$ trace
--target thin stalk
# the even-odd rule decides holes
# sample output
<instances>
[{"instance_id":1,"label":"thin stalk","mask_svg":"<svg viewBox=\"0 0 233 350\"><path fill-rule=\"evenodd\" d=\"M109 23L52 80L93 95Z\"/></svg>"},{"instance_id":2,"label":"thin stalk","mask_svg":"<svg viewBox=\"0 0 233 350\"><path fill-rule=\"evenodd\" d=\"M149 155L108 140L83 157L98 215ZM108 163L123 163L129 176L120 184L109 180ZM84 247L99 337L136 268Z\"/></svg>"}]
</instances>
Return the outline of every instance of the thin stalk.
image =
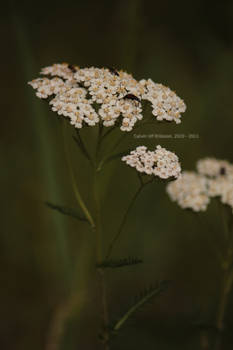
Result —
<instances>
[{"instance_id":1,"label":"thin stalk","mask_svg":"<svg viewBox=\"0 0 233 350\"><path fill-rule=\"evenodd\" d=\"M98 169L99 172L102 168L104 164L106 164L109 159L111 159L111 156L109 154L112 154L114 151L121 143L127 136L132 136L131 132L130 134L124 132L124 134L119 137L116 141L111 150L108 155L103 158L99 164ZM135 127L134 126L134 130L136 130L140 128L144 125L148 125L153 123L154 125L154 122L141 122L139 126ZM109 133L107 131L107 133L103 135L102 139ZM109 131L111 131L110 129Z\"/></svg>"},{"instance_id":2,"label":"thin stalk","mask_svg":"<svg viewBox=\"0 0 233 350\"><path fill-rule=\"evenodd\" d=\"M229 293L230 293L233 281L233 271L228 269L226 269L223 280L223 284L221 293L219 306L216 319L216 327L218 332L217 337L214 348L215 350L219 350L221 349L222 337L222 333L224 330L224 321L228 302L229 298Z\"/></svg>"},{"instance_id":3,"label":"thin stalk","mask_svg":"<svg viewBox=\"0 0 233 350\"><path fill-rule=\"evenodd\" d=\"M219 247L216 247L216 246L210 236L209 234L210 232L212 237L212 232L214 231L212 225L210 225L208 221L204 221L201 213L197 213L191 212L193 216L194 214L196 219L197 218L201 226L207 224L208 228L208 231L206 235L205 234L205 238L214 255L217 257L218 261L222 266L223 263L223 259L224 261L223 255L220 251L219 253Z\"/></svg>"},{"instance_id":4,"label":"thin stalk","mask_svg":"<svg viewBox=\"0 0 233 350\"><path fill-rule=\"evenodd\" d=\"M230 292L232 288L233 280L232 260L233 238L232 231L231 233L228 229L227 236L229 237L227 247L226 258L223 264L222 263L222 268L224 272L222 288L221 292L219 305L216 317L216 327L218 331L214 349L216 350L220 350L222 345L222 333L224 329L224 321L226 313L229 297Z\"/></svg>"},{"instance_id":5,"label":"thin stalk","mask_svg":"<svg viewBox=\"0 0 233 350\"><path fill-rule=\"evenodd\" d=\"M136 303L132 306L129 309L119 320L114 326L113 329L114 332L117 332L132 315L151 299L156 295L159 295L161 292L161 287L159 286L158 288L154 289L153 289L143 297Z\"/></svg>"},{"instance_id":6,"label":"thin stalk","mask_svg":"<svg viewBox=\"0 0 233 350\"><path fill-rule=\"evenodd\" d=\"M93 162L89 154L81 137L79 130L76 130L77 138L77 140L74 136L74 140L77 141L80 148L85 157L87 158L91 165L92 166L93 166Z\"/></svg>"},{"instance_id":7,"label":"thin stalk","mask_svg":"<svg viewBox=\"0 0 233 350\"><path fill-rule=\"evenodd\" d=\"M108 329L109 323L109 315L107 301L107 293L106 282L105 273L103 269L99 268L98 271L98 272L100 276L101 289L102 297L103 318L103 327L102 338L104 349L105 350L109 350L110 348L109 344L110 336Z\"/></svg>"},{"instance_id":8,"label":"thin stalk","mask_svg":"<svg viewBox=\"0 0 233 350\"><path fill-rule=\"evenodd\" d=\"M132 135L131 131L130 133L124 132L116 142L113 146L110 153L112 153L121 143L127 136L132 136ZM139 120L139 124L138 126L134 126L133 132L134 131L141 128L143 126L153 124L156 122L154 121L150 121L140 122Z\"/></svg>"},{"instance_id":9,"label":"thin stalk","mask_svg":"<svg viewBox=\"0 0 233 350\"><path fill-rule=\"evenodd\" d=\"M99 154L101 142L102 130L103 130L101 126L99 126L97 143L96 148L95 160L94 179L94 198L96 210L96 225L95 229L96 235L96 265L100 264L102 260L102 256L103 234L102 225L101 212L99 196L98 189L98 168ZM105 274L103 268L98 268L97 271L100 277L101 293L102 304L103 318L103 322L102 339L104 350L109 350L109 341L110 335L108 329L109 322L109 318L107 300L107 292Z\"/></svg>"},{"instance_id":10,"label":"thin stalk","mask_svg":"<svg viewBox=\"0 0 233 350\"><path fill-rule=\"evenodd\" d=\"M115 130L116 130L118 129L114 126L116 125L112 126L113 127L109 128L109 131L108 129L102 137L100 142L102 143L105 138L109 135L110 135L111 132Z\"/></svg>"},{"instance_id":11,"label":"thin stalk","mask_svg":"<svg viewBox=\"0 0 233 350\"><path fill-rule=\"evenodd\" d=\"M63 131L64 131L63 136L64 134L64 144L67 162L70 173L71 180L73 189L76 197L76 199L82 210L84 214L93 229L95 226L95 224L93 219L83 200L76 183L73 171L72 165L70 159L70 154L68 148L65 131L66 131L66 122Z\"/></svg>"},{"instance_id":12,"label":"thin stalk","mask_svg":"<svg viewBox=\"0 0 233 350\"><path fill-rule=\"evenodd\" d=\"M97 264L101 262L102 252L102 237L101 218L100 207L98 191L98 187L97 178L98 174L96 169L95 167L94 174L94 181L93 179L94 187L94 197L96 214L95 217L96 224L95 228L96 238L96 262Z\"/></svg>"},{"instance_id":13,"label":"thin stalk","mask_svg":"<svg viewBox=\"0 0 233 350\"><path fill-rule=\"evenodd\" d=\"M224 234L226 241L229 237L228 235L229 233L227 222L225 215L224 205L222 204L219 198L216 199L218 206L218 208L220 212L221 217L224 227Z\"/></svg>"},{"instance_id":14,"label":"thin stalk","mask_svg":"<svg viewBox=\"0 0 233 350\"><path fill-rule=\"evenodd\" d=\"M224 318L227 304L228 300L228 295L230 291L232 285L233 279L233 273L230 273L229 270L226 270L224 275L223 282L222 294L221 295L218 313L217 316L216 325L218 330L221 331L224 329Z\"/></svg>"},{"instance_id":15,"label":"thin stalk","mask_svg":"<svg viewBox=\"0 0 233 350\"><path fill-rule=\"evenodd\" d=\"M105 260L109 259L113 249L116 242L119 238L122 232L128 217L129 213L135 202L142 190L145 186L146 185L152 182L153 180L146 183L143 183L141 179L140 181L140 185L136 192L132 198L126 210L122 220L119 228L116 234L112 240L109 246L108 251L106 255Z\"/></svg>"}]
</instances>

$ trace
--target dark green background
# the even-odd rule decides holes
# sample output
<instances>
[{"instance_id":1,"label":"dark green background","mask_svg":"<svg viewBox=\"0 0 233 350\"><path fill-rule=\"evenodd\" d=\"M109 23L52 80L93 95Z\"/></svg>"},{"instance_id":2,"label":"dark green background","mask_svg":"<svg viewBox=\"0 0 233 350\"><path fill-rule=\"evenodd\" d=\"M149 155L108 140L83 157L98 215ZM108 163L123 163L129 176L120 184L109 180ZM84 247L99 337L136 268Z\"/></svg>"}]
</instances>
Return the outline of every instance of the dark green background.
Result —
<instances>
[{"instance_id":1,"label":"dark green background","mask_svg":"<svg viewBox=\"0 0 233 350\"><path fill-rule=\"evenodd\" d=\"M145 133L178 134L199 134L197 139L139 140L132 136L128 138L133 147L144 142L152 148L158 143L177 153L181 160L183 169L194 169L196 161L201 157L212 156L233 161L232 142L233 118L233 40L233 1L142 1L138 0L100 1L42 1L8 2L1 6L1 125L0 129L1 233L1 293L0 344L2 349L35 350L44 349L54 313L69 296L72 290L77 290L77 306L65 326L61 350L88 349L102 349L97 339L100 319L98 284L90 262L94 241L93 233L83 224L50 211L43 203L47 200L76 207L64 153L61 121L49 109L47 103L36 98L27 81L37 77L41 67L64 61L82 66L111 66L131 72L137 79L148 78L168 86L187 102L187 110L180 125L155 122L154 128L143 129ZM173 281L167 292L136 315L112 344L112 349L142 349L174 350L199 349L200 330L193 323L200 321L213 323L217 306L221 279L221 271L208 243L208 237L220 248L223 244L221 223L217 207L212 203L207 214L201 215L200 222L195 216L182 210L167 198L164 184L156 183L147 188L135 205L123 234L114 251L114 257L139 256L145 261L142 265L107 272L110 311L112 320L125 310L133 296L158 279L169 279ZM107 186L102 198L106 248L117 227L128 202L137 187L136 173L119 161L114 165L109 165L101 176L101 183ZM87 202L91 205L91 179L90 169L71 141L70 148L78 182ZM232 349L233 305L232 300L229 304L224 341L224 349ZM84 130L83 136L93 147L94 132ZM127 142L120 149L129 148Z\"/></svg>"}]
</instances>

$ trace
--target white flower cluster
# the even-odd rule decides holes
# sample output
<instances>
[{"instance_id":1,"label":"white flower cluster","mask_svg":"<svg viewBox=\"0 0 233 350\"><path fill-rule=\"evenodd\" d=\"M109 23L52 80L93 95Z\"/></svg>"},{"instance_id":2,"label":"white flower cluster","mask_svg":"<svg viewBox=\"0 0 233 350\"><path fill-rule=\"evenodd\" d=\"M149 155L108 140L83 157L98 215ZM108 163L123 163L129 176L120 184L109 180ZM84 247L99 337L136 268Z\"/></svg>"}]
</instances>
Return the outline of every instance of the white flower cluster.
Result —
<instances>
[{"instance_id":1,"label":"white flower cluster","mask_svg":"<svg viewBox=\"0 0 233 350\"><path fill-rule=\"evenodd\" d=\"M151 102L153 108L152 113L156 118L159 121L165 120L170 121L175 121L178 125L181 121L181 113L185 112L186 106L182 100L172 91L167 87L160 84L156 84L150 79L146 80L140 80L140 84L144 85L145 91L142 98Z\"/></svg>"},{"instance_id":2,"label":"white flower cluster","mask_svg":"<svg viewBox=\"0 0 233 350\"><path fill-rule=\"evenodd\" d=\"M173 177L177 178L181 173L181 169L178 157L173 153L158 145L154 151L148 151L146 146L138 146L135 150L131 151L129 155L122 157L122 161L126 162L130 166L136 168L137 171L150 175L154 175L159 177L163 179L168 179L169 177Z\"/></svg>"},{"instance_id":3,"label":"white flower cluster","mask_svg":"<svg viewBox=\"0 0 233 350\"><path fill-rule=\"evenodd\" d=\"M233 174L233 165L228 162L229 161L224 160L220 160L213 158L203 158L205 159L200 159L197 163L197 169L199 174L204 175L210 177L219 177L219 175L223 175L227 174L228 176L232 174Z\"/></svg>"},{"instance_id":4,"label":"white flower cluster","mask_svg":"<svg viewBox=\"0 0 233 350\"><path fill-rule=\"evenodd\" d=\"M224 160L218 160L214 158L205 158L197 161L197 167L198 173L192 172L184 172L179 179L168 184L167 191L171 199L179 204L183 208L189 208L195 211L205 211L210 201L210 197L219 197L222 203L227 204L233 208L233 165Z\"/></svg>"},{"instance_id":5,"label":"white flower cluster","mask_svg":"<svg viewBox=\"0 0 233 350\"><path fill-rule=\"evenodd\" d=\"M28 83L33 87L33 88L37 90L36 95L37 97L46 99L47 98L52 95L55 94L55 95L59 93L65 88L65 84L63 80L57 77L51 79L45 78L39 78L34 80Z\"/></svg>"},{"instance_id":6,"label":"white flower cluster","mask_svg":"<svg viewBox=\"0 0 233 350\"><path fill-rule=\"evenodd\" d=\"M53 111L55 111L59 114L70 118L71 124L78 128L82 128L86 124L92 126L102 121L104 126L113 126L119 119L121 123L120 127L122 131L131 131L137 121L143 119L141 100L148 100L152 106L152 113L159 121L164 120L180 123L181 115L186 109L184 102L173 92L169 88L162 85L154 83L151 79L138 81L129 74L125 72L116 70L109 68L97 68L93 67L80 69L81 68L63 63L43 68L40 74L50 76L50 78L45 77L36 79L28 83L37 91L36 95L40 98L54 97L50 102Z\"/></svg>"},{"instance_id":7,"label":"white flower cluster","mask_svg":"<svg viewBox=\"0 0 233 350\"><path fill-rule=\"evenodd\" d=\"M194 172L190 172L186 171L187 172L183 172L179 179L171 182L167 186L167 191L172 201L176 201L181 208L185 209L189 208L195 211L205 211L210 200L207 194L207 185L205 177L202 176Z\"/></svg>"},{"instance_id":8,"label":"white flower cluster","mask_svg":"<svg viewBox=\"0 0 233 350\"><path fill-rule=\"evenodd\" d=\"M197 166L198 171L202 174L207 177L208 187L208 193L210 197L220 197L221 202L230 206L231 206L233 210L233 165L225 160L220 160L213 158L205 158L198 161Z\"/></svg>"}]
</instances>

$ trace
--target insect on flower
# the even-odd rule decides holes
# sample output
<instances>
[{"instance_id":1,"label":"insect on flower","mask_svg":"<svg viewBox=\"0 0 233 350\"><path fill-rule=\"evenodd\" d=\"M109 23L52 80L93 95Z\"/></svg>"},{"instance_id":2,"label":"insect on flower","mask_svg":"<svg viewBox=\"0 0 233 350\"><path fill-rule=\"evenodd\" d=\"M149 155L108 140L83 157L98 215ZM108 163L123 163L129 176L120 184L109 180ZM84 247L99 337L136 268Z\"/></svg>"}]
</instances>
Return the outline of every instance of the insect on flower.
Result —
<instances>
[{"instance_id":1,"label":"insect on flower","mask_svg":"<svg viewBox=\"0 0 233 350\"><path fill-rule=\"evenodd\" d=\"M108 71L109 70L111 74L118 76L119 76L119 74L117 70L111 67L108 67Z\"/></svg>"},{"instance_id":2,"label":"insect on flower","mask_svg":"<svg viewBox=\"0 0 233 350\"><path fill-rule=\"evenodd\" d=\"M86 125L93 126L99 123L107 127L115 125L120 126L120 130L129 132L139 120L143 119L143 113L145 105L141 105L141 101L146 100L150 102L152 107L152 113L158 121L164 120L175 121L177 124L181 122L181 114L185 111L186 107L183 101L173 92L169 88L154 82L151 79L138 81L130 74L121 70L119 71L111 67L99 68L95 67L81 68L76 65L63 62L65 63L57 63L47 67L42 68L41 73L43 77L34 80L28 83L36 90L36 96L43 99L54 97L48 102L52 110L62 116L68 117L70 122L74 127L79 128L85 127ZM100 106L96 111L96 102ZM116 122L120 120L120 125Z\"/></svg>"},{"instance_id":3,"label":"insect on flower","mask_svg":"<svg viewBox=\"0 0 233 350\"><path fill-rule=\"evenodd\" d=\"M220 175L226 175L226 171L225 167L221 167L220 170Z\"/></svg>"},{"instance_id":4,"label":"insect on flower","mask_svg":"<svg viewBox=\"0 0 233 350\"><path fill-rule=\"evenodd\" d=\"M134 95L129 93L129 94L126 95L122 98L124 99L128 99L134 101L141 102L141 101L138 97Z\"/></svg>"},{"instance_id":5,"label":"insect on flower","mask_svg":"<svg viewBox=\"0 0 233 350\"><path fill-rule=\"evenodd\" d=\"M77 71L75 66L71 64L69 64L68 67L73 73L76 73Z\"/></svg>"}]
</instances>

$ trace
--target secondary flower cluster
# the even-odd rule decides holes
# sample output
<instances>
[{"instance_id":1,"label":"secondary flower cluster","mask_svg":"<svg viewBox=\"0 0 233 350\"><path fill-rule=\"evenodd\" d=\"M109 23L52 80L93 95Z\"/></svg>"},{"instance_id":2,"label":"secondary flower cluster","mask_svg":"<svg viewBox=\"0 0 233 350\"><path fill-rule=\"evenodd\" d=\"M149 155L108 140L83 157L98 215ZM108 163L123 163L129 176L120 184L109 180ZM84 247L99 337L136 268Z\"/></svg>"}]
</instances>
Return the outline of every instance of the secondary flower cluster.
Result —
<instances>
[{"instance_id":1,"label":"secondary flower cluster","mask_svg":"<svg viewBox=\"0 0 233 350\"><path fill-rule=\"evenodd\" d=\"M181 208L189 208L197 212L206 210L211 197L219 197L222 203L227 204L233 208L233 165L224 160L218 160L214 158L205 158L197 161L197 173L193 172L183 172L180 178L175 181L169 183L167 187L167 191L172 201L176 201Z\"/></svg>"},{"instance_id":2,"label":"secondary flower cluster","mask_svg":"<svg viewBox=\"0 0 233 350\"><path fill-rule=\"evenodd\" d=\"M36 91L36 95L40 98L45 99L51 96L53 97L50 103L52 110L63 116L70 118L71 124L78 128L82 128L85 124L93 126L102 121L104 126L113 126L118 119L121 123L120 127L122 131L131 131L137 121L143 119L142 110L142 100L148 100L152 106L152 114L160 121L165 120L180 123L181 119L181 113L185 111L186 107L183 101L171 90L161 84L154 83L151 79L138 81L129 74L125 72L116 70L109 68L97 68L93 67L80 69L79 67L64 63L53 65L42 69L41 74L49 76L40 78L33 80L29 83Z\"/></svg>"},{"instance_id":3,"label":"secondary flower cluster","mask_svg":"<svg viewBox=\"0 0 233 350\"><path fill-rule=\"evenodd\" d=\"M159 177L163 179L168 179L169 177L173 177L177 178L180 175L181 169L178 157L173 153L158 145L154 151L148 151L146 146L138 146L135 150L131 151L129 155L122 157L122 161L126 162L130 166L136 168L137 171L150 175L154 175Z\"/></svg>"}]
</instances>

